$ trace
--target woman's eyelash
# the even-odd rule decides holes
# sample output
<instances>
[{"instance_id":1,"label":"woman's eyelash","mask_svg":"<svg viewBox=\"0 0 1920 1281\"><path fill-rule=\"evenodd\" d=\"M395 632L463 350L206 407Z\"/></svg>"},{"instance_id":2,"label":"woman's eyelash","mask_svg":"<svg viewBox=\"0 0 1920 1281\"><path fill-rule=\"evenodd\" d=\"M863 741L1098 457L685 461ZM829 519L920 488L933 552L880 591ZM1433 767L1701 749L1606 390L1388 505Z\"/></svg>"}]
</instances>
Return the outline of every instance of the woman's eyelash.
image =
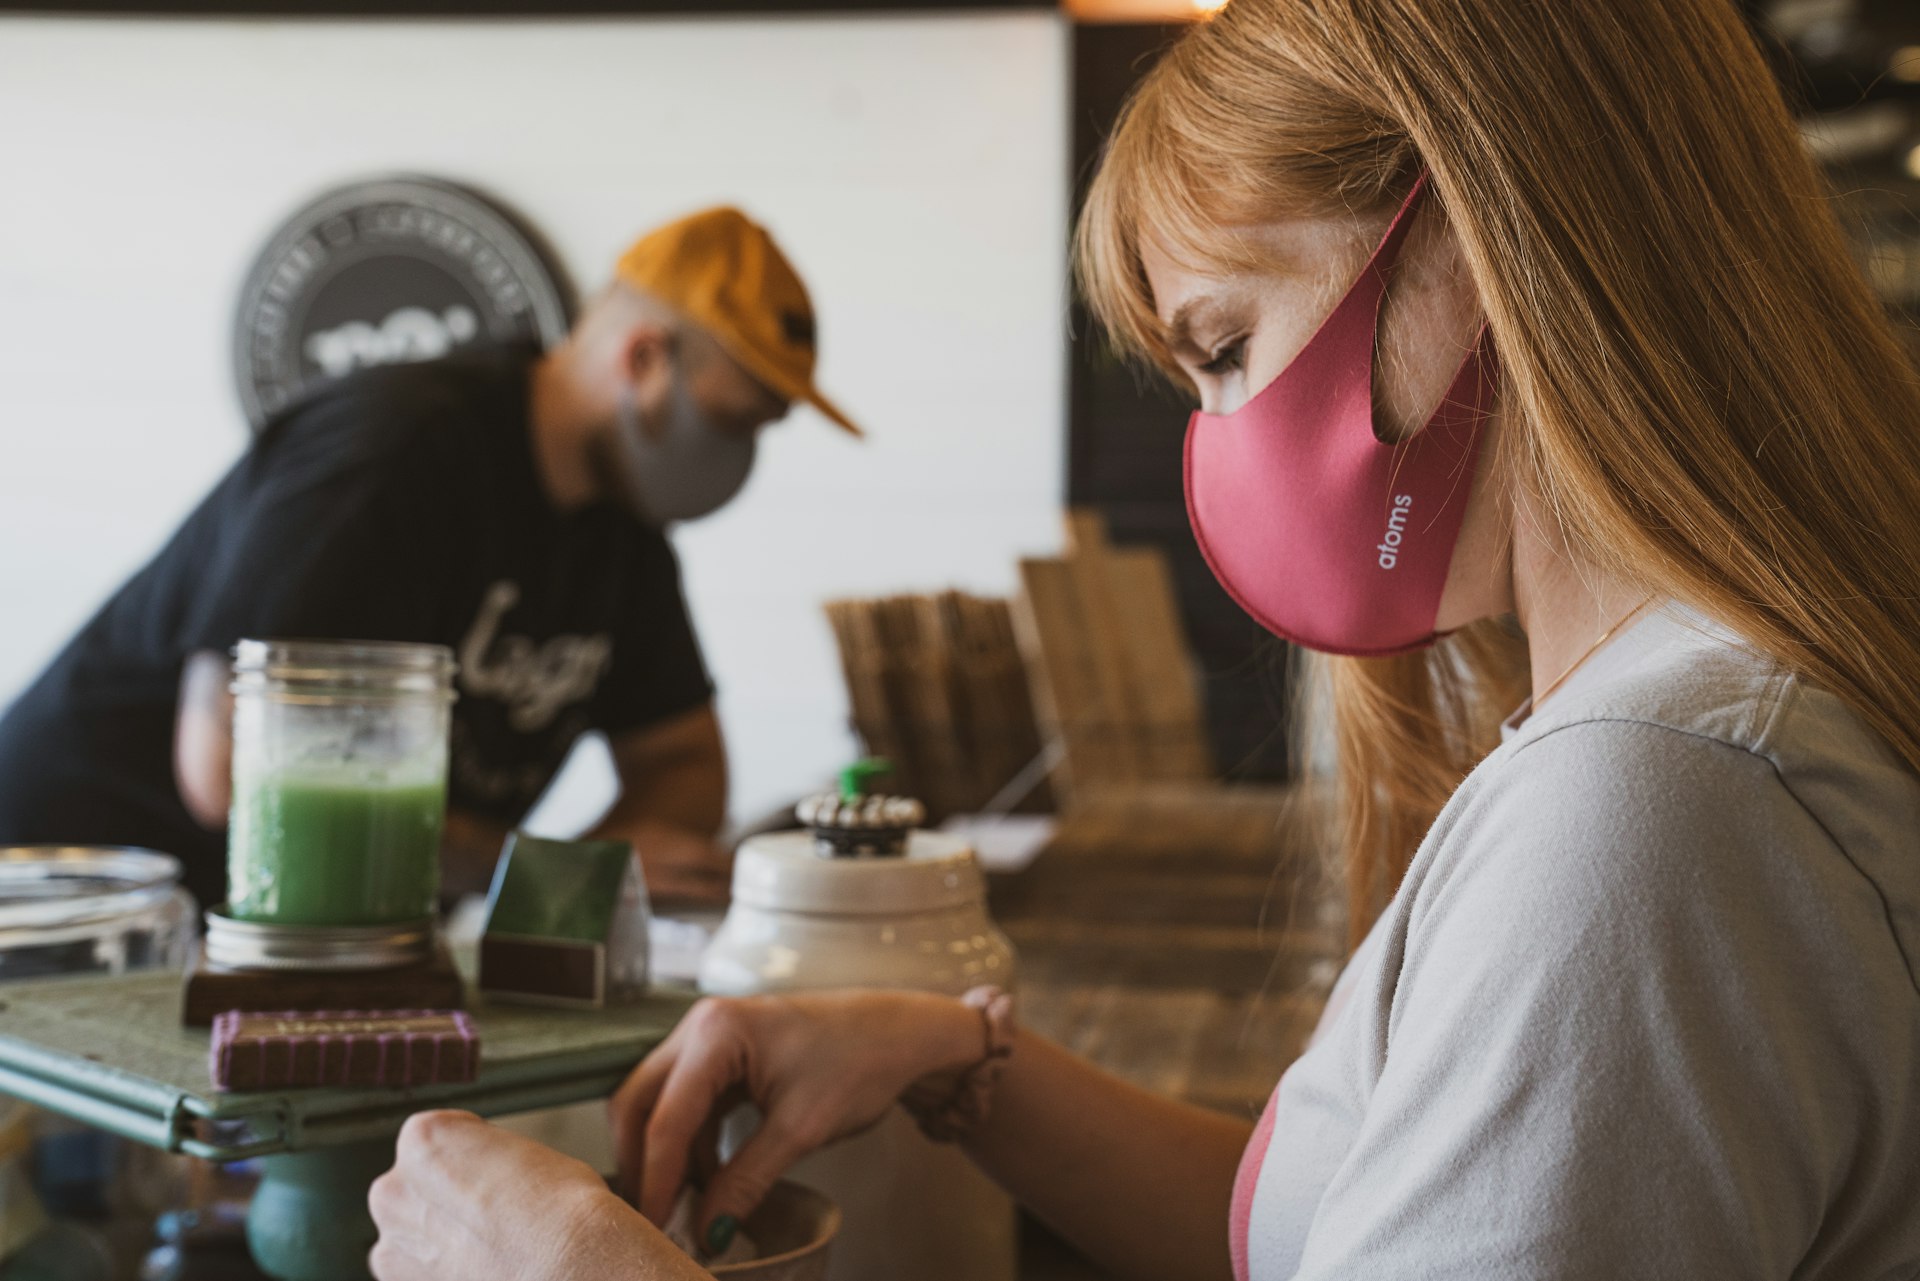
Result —
<instances>
[{"instance_id":1,"label":"woman's eyelash","mask_svg":"<svg viewBox=\"0 0 1920 1281\"><path fill-rule=\"evenodd\" d=\"M1205 362L1198 367L1202 372L1215 377L1241 368L1244 351L1244 339L1236 339L1222 346Z\"/></svg>"}]
</instances>

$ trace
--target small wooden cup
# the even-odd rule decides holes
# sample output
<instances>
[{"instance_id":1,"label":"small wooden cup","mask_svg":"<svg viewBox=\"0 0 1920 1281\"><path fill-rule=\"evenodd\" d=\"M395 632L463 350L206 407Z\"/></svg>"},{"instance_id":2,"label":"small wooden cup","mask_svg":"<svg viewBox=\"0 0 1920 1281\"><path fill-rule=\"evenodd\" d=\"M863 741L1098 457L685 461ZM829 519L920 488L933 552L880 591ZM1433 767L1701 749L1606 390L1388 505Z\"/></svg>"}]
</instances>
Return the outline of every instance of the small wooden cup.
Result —
<instances>
[{"instance_id":1,"label":"small wooden cup","mask_svg":"<svg viewBox=\"0 0 1920 1281\"><path fill-rule=\"evenodd\" d=\"M713 1276L744 1281L825 1281L831 1245L841 1226L841 1212L829 1198L814 1190L792 1182L778 1182L759 1207L745 1222L742 1229L753 1240L761 1255L753 1261L713 1267Z\"/></svg>"}]
</instances>

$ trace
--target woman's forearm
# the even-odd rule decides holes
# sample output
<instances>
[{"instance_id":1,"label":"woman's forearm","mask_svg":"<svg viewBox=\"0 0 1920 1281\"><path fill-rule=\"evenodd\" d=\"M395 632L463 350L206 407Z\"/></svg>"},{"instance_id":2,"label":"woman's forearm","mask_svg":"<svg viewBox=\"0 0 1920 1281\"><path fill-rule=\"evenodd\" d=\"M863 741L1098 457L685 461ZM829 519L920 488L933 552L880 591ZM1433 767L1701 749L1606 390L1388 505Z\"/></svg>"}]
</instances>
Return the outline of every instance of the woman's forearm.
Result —
<instances>
[{"instance_id":1,"label":"woman's forearm","mask_svg":"<svg viewBox=\"0 0 1920 1281\"><path fill-rule=\"evenodd\" d=\"M983 1052L981 1010L933 993L851 989L773 997L705 1000L696 1004L618 1090L610 1106L623 1183L650 1221L665 1222L713 1116L746 1098L767 1117L754 1136L706 1181L697 1222L749 1216L771 1184L808 1152L867 1129L899 1102L951 1095ZM1232 1183L1252 1126L1129 1086L1031 1032L1017 1032L985 1122L965 1140L969 1154L1015 1196L1090 1255L1123 1277L1157 1281L1227 1281L1231 1273L1227 1241ZM990 1013L989 1044L1002 1044Z\"/></svg>"},{"instance_id":2,"label":"woman's forearm","mask_svg":"<svg viewBox=\"0 0 1920 1281\"><path fill-rule=\"evenodd\" d=\"M988 1122L966 1142L969 1155L1021 1202L1090 1257L1119 1276L1154 1281L1223 1281L1231 1276L1228 1242L1229 1202L1240 1157L1252 1133L1251 1124L1160 1096L1122 1081L1036 1035L1022 1031L997 1090Z\"/></svg>"}]
</instances>

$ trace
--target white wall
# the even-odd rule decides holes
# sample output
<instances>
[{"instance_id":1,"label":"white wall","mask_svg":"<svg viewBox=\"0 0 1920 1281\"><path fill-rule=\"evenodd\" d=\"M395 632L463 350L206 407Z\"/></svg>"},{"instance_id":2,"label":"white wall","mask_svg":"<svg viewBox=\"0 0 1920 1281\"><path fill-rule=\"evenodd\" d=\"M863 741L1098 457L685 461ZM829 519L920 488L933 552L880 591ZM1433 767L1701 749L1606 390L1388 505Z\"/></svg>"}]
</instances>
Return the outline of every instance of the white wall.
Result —
<instances>
[{"instance_id":1,"label":"white wall","mask_svg":"<svg viewBox=\"0 0 1920 1281\"><path fill-rule=\"evenodd\" d=\"M828 595L950 585L1010 590L1015 555L1055 544L1064 436L1064 241L1068 182L1066 32L1053 14L1005 16L424 24L0 19L0 703L11 697L104 597L150 553L246 443L227 364L232 305L246 266L276 222L320 187L385 170L423 171L478 184L527 213L589 290L636 232L706 202L736 201L771 225L810 284L821 319L823 384L871 433L863 448L806 410L764 441L761 466L738 504L679 535L693 610L720 687L735 769L735 814L750 814L819 780L851 751L840 677L818 603Z\"/></svg>"}]
</instances>

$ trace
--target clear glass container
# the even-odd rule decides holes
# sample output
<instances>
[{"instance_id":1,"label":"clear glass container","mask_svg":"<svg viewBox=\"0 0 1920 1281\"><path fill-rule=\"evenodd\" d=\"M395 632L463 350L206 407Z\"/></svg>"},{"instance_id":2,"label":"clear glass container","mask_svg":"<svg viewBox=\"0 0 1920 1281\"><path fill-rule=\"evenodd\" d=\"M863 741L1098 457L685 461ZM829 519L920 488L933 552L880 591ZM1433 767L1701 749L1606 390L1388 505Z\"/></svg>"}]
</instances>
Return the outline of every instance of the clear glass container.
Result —
<instances>
[{"instance_id":1,"label":"clear glass container","mask_svg":"<svg viewBox=\"0 0 1920 1281\"><path fill-rule=\"evenodd\" d=\"M180 863L170 856L132 848L40 845L0 847L0 981L86 973L117 974L156 968L182 969L194 935L195 907L192 896L178 886Z\"/></svg>"},{"instance_id":2,"label":"clear glass container","mask_svg":"<svg viewBox=\"0 0 1920 1281\"><path fill-rule=\"evenodd\" d=\"M170 856L134 847L0 846L0 1001L5 999L5 982L71 975L118 975L145 970L182 970L190 953L197 914L193 897L179 885L180 863ZM183 1158L168 1156L18 1103L0 1100L0 1257L7 1261L0 1278L57 1277L105 1281L118 1275L108 1238L97 1227L110 1214L138 1221L180 1194ZM85 1223L49 1217L78 1215Z\"/></svg>"},{"instance_id":3,"label":"clear glass container","mask_svg":"<svg viewBox=\"0 0 1920 1281\"><path fill-rule=\"evenodd\" d=\"M437 904L439 848L445 808L454 655L445 646L395 643L243 640L234 650L233 792L229 836L227 912L237 920L288 925L366 926L431 917Z\"/></svg>"}]
</instances>

